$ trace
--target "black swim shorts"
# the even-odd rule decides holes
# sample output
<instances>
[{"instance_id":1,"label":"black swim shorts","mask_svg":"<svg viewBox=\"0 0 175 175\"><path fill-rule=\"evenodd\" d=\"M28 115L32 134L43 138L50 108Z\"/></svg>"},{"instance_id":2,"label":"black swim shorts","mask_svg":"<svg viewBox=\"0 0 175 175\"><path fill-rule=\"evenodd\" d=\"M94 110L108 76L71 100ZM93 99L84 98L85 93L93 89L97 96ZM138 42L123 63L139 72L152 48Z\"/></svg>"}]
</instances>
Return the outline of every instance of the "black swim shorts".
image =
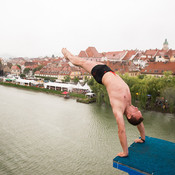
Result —
<instances>
[{"instance_id":1,"label":"black swim shorts","mask_svg":"<svg viewBox=\"0 0 175 175\"><path fill-rule=\"evenodd\" d=\"M103 75L107 72L111 72L113 73L115 72L111 70L108 66L104 65L100 65L102 64L98 65L97 65L92 68L91 73L96 81L101 84L102 84L102 79Z\"/></svg>"}]
</instances>

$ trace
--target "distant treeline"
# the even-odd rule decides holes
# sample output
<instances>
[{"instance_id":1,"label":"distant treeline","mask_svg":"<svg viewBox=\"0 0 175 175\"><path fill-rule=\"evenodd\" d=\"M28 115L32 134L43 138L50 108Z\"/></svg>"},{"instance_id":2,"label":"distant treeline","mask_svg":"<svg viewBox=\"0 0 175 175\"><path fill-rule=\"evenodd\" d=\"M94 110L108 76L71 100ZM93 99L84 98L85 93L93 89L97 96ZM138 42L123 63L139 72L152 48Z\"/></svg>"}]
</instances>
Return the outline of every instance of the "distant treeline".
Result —
<instances>
[{"instance_id":1,"label":"distant treeline","mask_svg":"<svg viewBox=\"0 0 175 175\"><path fill-rule=\"evenodd\" d=\"M131 93L132 97L132 103L142 108L143 109L156 110L164 112L169 112L174 113L175 111L175 77L173 77L171 72L164 72L164 76L162 77L157 77L144 75L140 75L136 77L132 77L127 74L121 75L120 75L123 80L127 83L130 88ZM92 78L88 83L93 91L95 94L96 92L97 100L96 98L97 103L101 104L104 103L108 105L110 105L109 98L106 90L104 86L99 84Z\"/></svg>"}]
</instances>

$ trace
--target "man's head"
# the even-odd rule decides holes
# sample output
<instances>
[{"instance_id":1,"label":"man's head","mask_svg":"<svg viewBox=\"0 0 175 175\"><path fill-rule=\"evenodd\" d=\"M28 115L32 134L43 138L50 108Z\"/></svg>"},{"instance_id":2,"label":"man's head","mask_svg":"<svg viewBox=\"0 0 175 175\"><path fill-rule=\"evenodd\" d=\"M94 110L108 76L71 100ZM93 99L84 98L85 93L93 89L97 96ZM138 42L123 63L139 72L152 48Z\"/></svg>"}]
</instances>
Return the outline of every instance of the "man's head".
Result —
<instances>
[{"instance_id":1,"label":"man's head","mask_svg":"<svg viewBox=\"0 0 175 175\"><path fill-rule=\"evenodd\" d=\"M125 110L126 117L129 123L133 125L138 125L139 124L144 120L141 113L138 109L138 108L133 106L132 104L131 106L127 107L126 112Z\"/></svg>"}]
</instances>

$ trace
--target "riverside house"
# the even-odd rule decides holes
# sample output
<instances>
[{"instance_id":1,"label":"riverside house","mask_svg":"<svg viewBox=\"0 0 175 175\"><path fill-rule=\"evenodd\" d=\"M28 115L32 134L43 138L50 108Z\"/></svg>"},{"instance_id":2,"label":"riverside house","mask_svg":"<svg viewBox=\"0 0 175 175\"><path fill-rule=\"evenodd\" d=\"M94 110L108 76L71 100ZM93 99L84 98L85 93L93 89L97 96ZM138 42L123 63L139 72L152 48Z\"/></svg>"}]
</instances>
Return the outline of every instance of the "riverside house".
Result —
<instances>
[{"instance_id":1,"label":"riverside house","mask_svg":"<svg viewBox=\"0 0 175 175\"><path fill-rule=\"evenodd\" d=\"M20 68L16 65L15 65L11 67L11 74L14 75L19 76L21 72Z\"/></svg>"}]
</instances>

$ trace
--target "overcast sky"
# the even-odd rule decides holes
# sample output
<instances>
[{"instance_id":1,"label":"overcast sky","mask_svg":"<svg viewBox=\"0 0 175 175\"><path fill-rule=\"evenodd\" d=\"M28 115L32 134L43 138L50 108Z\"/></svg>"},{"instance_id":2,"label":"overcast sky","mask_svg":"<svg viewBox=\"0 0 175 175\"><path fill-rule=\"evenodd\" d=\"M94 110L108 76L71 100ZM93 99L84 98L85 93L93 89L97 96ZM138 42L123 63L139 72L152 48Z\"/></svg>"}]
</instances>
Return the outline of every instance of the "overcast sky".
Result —
<instances>
[{"instance_id":1,"label":"overcast sky","mask_svg":"<svg viewBox=\"0 0 175 175\"><path fill-rule=\"evenodd\" d=\"M92 0L0 0L0 56L7 55L15 56L32 57L57 55L61 57L61 48L65 47L72 51L72 53L77 54L82 50L86 50L90 46L94 46L99 52L116 51L127 49L153 49L157 48L161 49L165 38L167 38L169 43L169 47L175 49L175 0Z\"/></svg>"}]
</instances>

